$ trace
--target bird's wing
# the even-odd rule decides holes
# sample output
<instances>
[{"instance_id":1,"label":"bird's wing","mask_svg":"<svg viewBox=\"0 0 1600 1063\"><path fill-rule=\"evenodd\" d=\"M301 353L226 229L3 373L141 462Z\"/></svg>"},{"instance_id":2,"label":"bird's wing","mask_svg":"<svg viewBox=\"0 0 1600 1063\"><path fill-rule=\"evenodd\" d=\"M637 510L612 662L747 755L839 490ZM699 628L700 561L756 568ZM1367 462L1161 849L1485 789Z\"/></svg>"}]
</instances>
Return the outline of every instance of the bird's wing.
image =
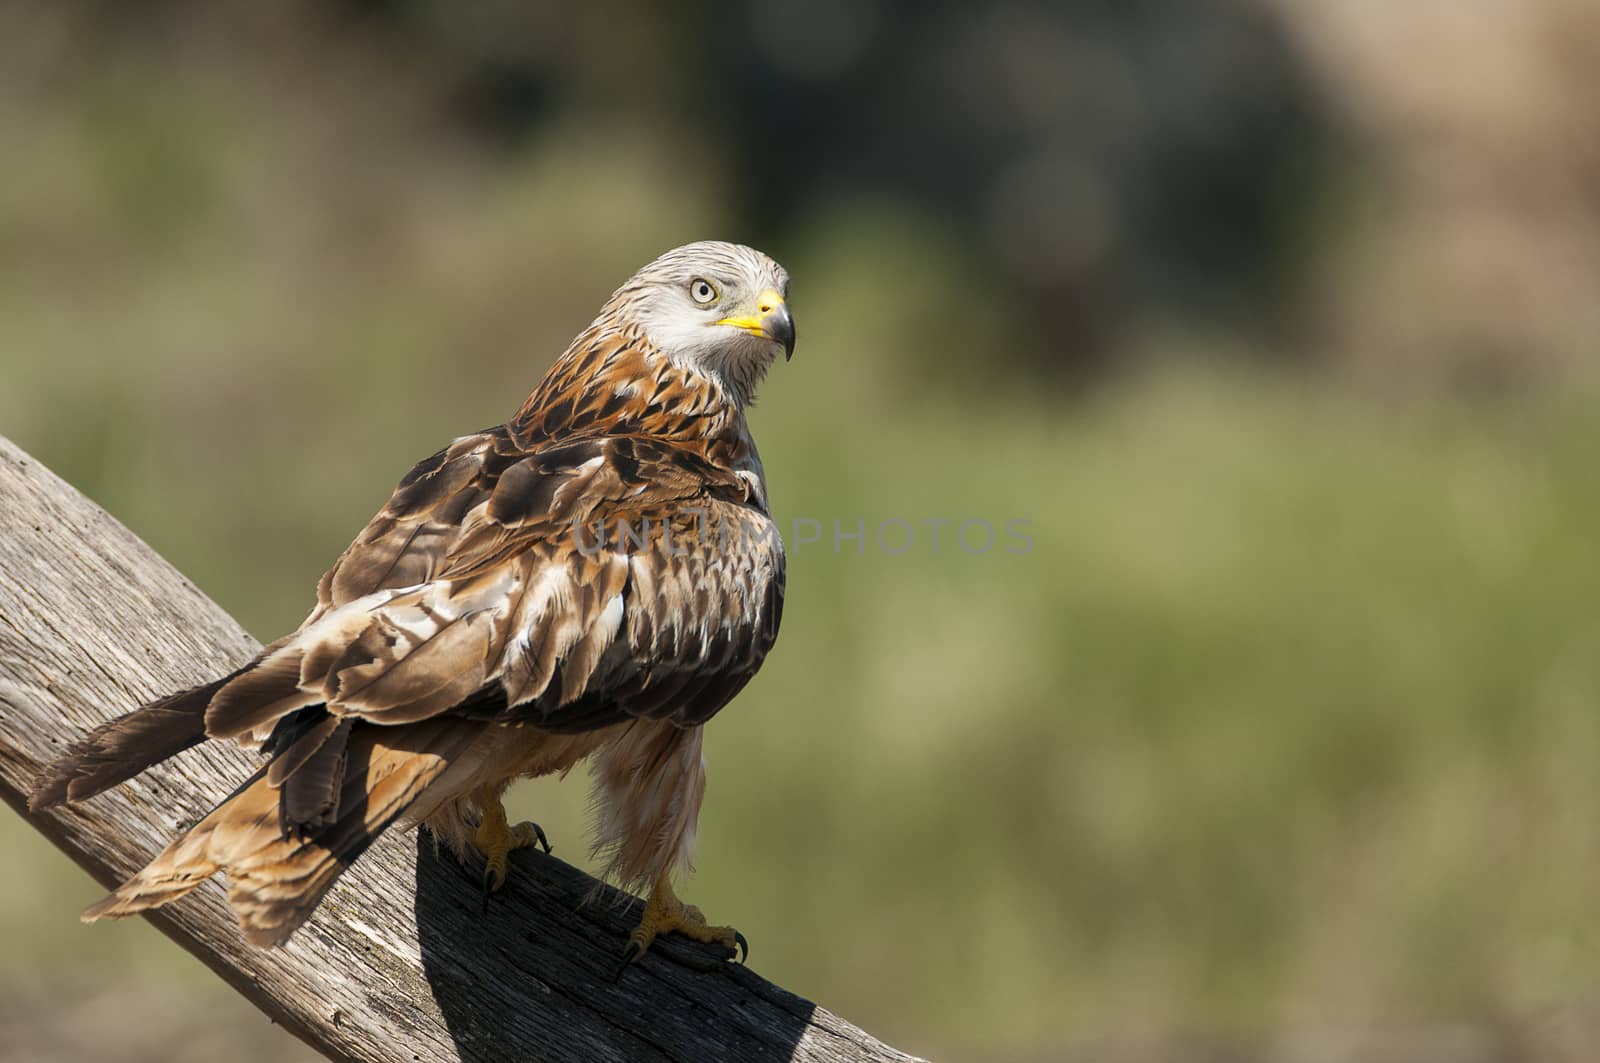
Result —
<instances>
[{"instance_id":1,"label":"bird's wing","mask_svg":"<svg viewBox=\"0 0 1600 1063\"><path fill-rule=\"evenodd\" d=\"M505 705L493 699L462 710L563 732L588 730L633 717L667 718L683 726L703 723L730 701L753 677L776 639L784 601L784 555L775 523L753 506L715 498L700 498L694 510L670 504L636 508L621 522L607 523L607 548L586 547L588 567L580 581L569 582L570 566L542 566L533 575L540 584L525 602L499 678ZM561 606L572 588L584 602L575 612ZM570 616L595 616L593 624L571 623Z\"/></svg>"},{"instance_id":2,"label":"bird's wing","mask_svg":"<svg viewBox=\"0 0 1600 1063\"><path fill-rule=\"evenodd\" d=\"M747 477L715 465L687 449L638 436L594 436L527 450L505 426L458 440L412 469L387 504L320 582L318 606L299 631L219 690L205 711L209 736L268 738L282 718L312 707L381 724L404 724L451 712L567 731L590 730L638 715L668 717L688 725L706 720L748 681L773 643L783 598L782 545ZM295 759L314 757L327 737L324 727L275 736L309 744Z\"/></svg>"}]
</instances>

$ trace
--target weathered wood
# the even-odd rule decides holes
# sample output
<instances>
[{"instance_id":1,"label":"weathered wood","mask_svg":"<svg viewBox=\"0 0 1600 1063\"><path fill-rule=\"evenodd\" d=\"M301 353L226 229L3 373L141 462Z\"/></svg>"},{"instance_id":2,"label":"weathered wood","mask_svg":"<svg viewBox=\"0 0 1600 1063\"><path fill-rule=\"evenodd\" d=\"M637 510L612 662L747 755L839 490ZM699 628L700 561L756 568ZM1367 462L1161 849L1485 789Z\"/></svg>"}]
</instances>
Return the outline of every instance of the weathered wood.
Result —
<instances>
[{"instance_id":1,"label":"weathered wood","mask_svg":"<svg viewBox=\"0 0 1600 1063\"><path fill-rule=\"evenodd\" d=\"M425 835L387 835L341 879L313 919L281 949L257 950L245 944L215 883L147 917L271 1017L332 1059L366 1061L547 1060L910 1060L841 1019L741 968L693 969L714 959L704 946L663 942L613 984L616 961L639 903L605 889L593 903L581 904L597 883L572 867L534 850L518 851L512 885L483 912L478 890L451 858L437 858ZM118 522L0 436L0 796L108 888L125 878L227 794L252 766L252 754L229 746L195 749L86 804L31 815L24 796L40 764L96 723L173 689L222 674L252 654L258 646L230 617Z\"/></svg>"}]
</instances>

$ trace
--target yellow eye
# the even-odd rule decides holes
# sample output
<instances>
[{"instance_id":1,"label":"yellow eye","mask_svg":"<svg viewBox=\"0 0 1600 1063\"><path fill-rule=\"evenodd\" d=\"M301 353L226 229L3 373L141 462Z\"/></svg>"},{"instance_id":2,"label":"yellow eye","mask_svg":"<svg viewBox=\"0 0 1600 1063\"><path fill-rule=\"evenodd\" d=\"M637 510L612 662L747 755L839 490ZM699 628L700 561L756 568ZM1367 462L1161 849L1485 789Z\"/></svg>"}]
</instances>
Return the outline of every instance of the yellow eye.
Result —
<instances>
[{"instance_id":1,"label":"yellow eye","mask_svg":"<svg viewBox=\"0 0 1600 1063\"><path fill-rule=\"evenodd\" d=\"M702 278L696 278L690 282L689 288L692 298L701 305L712 303L718 296L716 288L708 281Z\"/></svg>"}]
</instances>

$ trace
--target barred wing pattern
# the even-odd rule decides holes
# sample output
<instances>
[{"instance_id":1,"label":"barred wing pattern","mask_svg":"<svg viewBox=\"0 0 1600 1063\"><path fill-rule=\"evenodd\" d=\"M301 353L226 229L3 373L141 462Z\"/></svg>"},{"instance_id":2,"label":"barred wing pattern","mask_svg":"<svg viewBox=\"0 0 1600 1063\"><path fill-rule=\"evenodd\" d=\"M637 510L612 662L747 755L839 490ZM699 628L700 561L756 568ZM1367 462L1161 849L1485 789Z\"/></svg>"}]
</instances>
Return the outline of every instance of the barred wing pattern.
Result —
<instances>
[{"instance_id":1,"label":"barred wing pattern","mask_svg":"<svg viewBox=\"0 0 1600 1063\"><path fill-rule=\"evenodd\" d=\"M683 449L648 439L605 436L527 453L505 426L459 440L413 469L391 500L322 581L319 606L299 634L264 658L260 666L223 687L208 711L208 730L215 736L258 731L294 709L320 702L337 715L401 724L447 712L562 731L595 729L635 716L671 718L684 726L706 722L753 675L776 638L783 600L784 554L775 526L742 477L718 469Z\"/></svg>"}]
</instances>

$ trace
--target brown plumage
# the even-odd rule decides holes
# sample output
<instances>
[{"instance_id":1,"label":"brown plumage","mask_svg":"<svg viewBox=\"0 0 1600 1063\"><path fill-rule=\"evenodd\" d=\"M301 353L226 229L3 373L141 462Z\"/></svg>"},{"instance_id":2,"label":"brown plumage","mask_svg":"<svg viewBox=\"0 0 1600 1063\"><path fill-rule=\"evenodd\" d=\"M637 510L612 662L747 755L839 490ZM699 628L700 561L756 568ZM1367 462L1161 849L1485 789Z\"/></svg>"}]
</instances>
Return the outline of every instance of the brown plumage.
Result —
<instances>
[{"instance_id":1,"label":"brown plumage","mask_svg":"<svg viewBox=\"0 0 1600 1063\"><path fill-rule=\"evenodd\" d=\"M675 920L668 878L689 863L704 782L699 729L753 677L776 638L783 600L784 557L744 410L776 352L793 350L784 271L764 255L738 245L705 243L670 251L620 288L507 424L457 439L417 465L319 583L315 607L300 628L227 677L155 702L95 729L40 775L32 807L86 799L205 739L232 739L259 746L268 759L262 770L84 918L126 915L172 901L222 870L245 935L258 944L280 943L308 917L332 882L388 825L423 822L461 855L474 844L504 858L498 795L513 778L566 770L593 757L600 849L610 855L609 873L630 888L653 884L662 922L634 938L641 952L658 928L700 932Z\"/></svg>"}]
</instances>

